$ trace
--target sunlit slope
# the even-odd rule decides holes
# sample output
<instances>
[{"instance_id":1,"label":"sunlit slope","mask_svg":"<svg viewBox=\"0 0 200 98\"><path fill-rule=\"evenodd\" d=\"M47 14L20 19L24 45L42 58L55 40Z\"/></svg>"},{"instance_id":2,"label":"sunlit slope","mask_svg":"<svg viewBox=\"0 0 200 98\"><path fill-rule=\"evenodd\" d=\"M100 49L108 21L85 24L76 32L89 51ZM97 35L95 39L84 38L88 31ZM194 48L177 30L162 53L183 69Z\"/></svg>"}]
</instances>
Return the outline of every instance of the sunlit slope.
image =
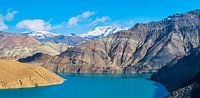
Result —
<instances>
[{"instance_id":1,"label":"sunlit slope","mask_svg":"<svg viewBox=\"0 0 200 98\"><path fill-rule=\"evenodd\" d=\"M55 74L42 67L34 65L19 63L20 62L10 61L0 60L0 89L15 88L36 87L34 86L45 86L59 84L63 82L63 79Z\"/></svg>"}]
</instances>

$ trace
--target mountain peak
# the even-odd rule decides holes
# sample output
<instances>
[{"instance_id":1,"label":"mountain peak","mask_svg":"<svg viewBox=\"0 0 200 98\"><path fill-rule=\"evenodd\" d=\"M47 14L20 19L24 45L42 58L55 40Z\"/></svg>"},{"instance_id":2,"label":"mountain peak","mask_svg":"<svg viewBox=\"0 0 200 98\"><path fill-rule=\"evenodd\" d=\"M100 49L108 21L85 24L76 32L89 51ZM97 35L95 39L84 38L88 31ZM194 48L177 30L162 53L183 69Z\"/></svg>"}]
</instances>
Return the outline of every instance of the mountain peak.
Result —
<instances>
[{"instance_id":1,"label":"mountain peak","mask_svg":"<svg viewBox=\"0 0 200 98\"><path fill-rule=\"evenodd\" d=\"M91 30L84 34L79 35L82 37L95 37L93 36L98 37L104 37L110 34L112 34L122 30L126 30L129 28L127 27L123 28L118 26L99 26L101 27L97 27Z\"/></svg>"},{"instance_id":2,"label":"mountain peak","mask_svg":"<svg viewBox=\"0 0 200 98\"><path fill-rule=\"evenodd\" d=\"M47 31L35 31L28 33L24 33L25 35L29 35L34 37L38 39L44 39L48 37L52 37L59 36L59 34L57 34Z\"/></svg>"}]
</instances>

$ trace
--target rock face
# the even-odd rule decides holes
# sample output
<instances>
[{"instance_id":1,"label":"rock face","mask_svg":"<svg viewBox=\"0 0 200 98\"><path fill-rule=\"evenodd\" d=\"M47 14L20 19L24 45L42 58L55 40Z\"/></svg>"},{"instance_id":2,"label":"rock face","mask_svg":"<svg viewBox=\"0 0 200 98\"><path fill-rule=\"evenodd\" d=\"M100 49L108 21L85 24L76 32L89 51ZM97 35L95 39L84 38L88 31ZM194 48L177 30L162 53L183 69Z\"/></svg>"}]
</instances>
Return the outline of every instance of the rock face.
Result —
<instances>
[{"instance_id":1,"label":"rock face","mask_svg":"<svg viewBox=\"0 0 200 98\"><path fill-rule=\"evenodd\" d=\"M37 86L44 86L60 84L63 82L63 79L55 74L47 70L46 69L39 66L26 64L21 63L17 62L11 61L0 60L0 89L20 88L34 87Z\"/></svg>"},{"instance_id":2,"label":"rock face","mask_svg":"<svg viewBox=\"0 0 200 98\"><path fill-rule=\"evenodd\" d=\"M172 93L167 97L176 98L199 98L200 96L200 58L200 48L195 48L197 49L194 49L186 56L177 61L174 62L162 68L156 73L152 75L152 80L160 82L166 86L166 88Z\"/></svg>"},{"instance_id":3,"label":"rock face","mask_svg":"<svg viewBox=\"0 0 200 98\"><path fill-rule=\"evenodd\" d=\"M18 46L22 46L29 45L38 44L39 42L39 41L32 37L25 35L11 33L5 32L0 32L0 49L5 48L12 48Z\"/></svg>"},{"instance_id":4,"label":"rock face","mask_svg":"<svg viewBox=\"0 0 200 98\"><path fill-rule=\"evenodd\" d=\"M40 62L42 66L43 65L49 65L49 61L54 62L52 66L58 68L52 71L64 72L68 71L83 72L118 72L131 73L148 72L152 72L168 64L181 58L187 54L191 49L199 46L200 36L200 10L196 10L187 13L181 14L176 14L160 21L155 22L151 22L147 24L137 24L129 30L123 30L114 34L112 34L102 39L89 41L68 49L55 58L57 58L60 60L65 59L65 63L60 64L59 61L55 61L55 59L46 58L38 59L34 61L28 61L34 63ZM20 61L27 62L22 60Z\"/></svg>"},{"instance_id":5,"label":"rock face","mask_svg":"<svg viewBox=\"0 0 200 98\"><path fill-rule=\"evenodd\" d=\"M44 42L46 43L39 43L31 45L19 46L10 48L6 48L0 49L0 58L7 59L12 59L16 60L20 58L23 58L34 55L36 53L42 53L52 55L57 55L64 51L68 48L69 48L69 46L64 44L56 44L48 42Z\"/></svg>"}]
</instances>

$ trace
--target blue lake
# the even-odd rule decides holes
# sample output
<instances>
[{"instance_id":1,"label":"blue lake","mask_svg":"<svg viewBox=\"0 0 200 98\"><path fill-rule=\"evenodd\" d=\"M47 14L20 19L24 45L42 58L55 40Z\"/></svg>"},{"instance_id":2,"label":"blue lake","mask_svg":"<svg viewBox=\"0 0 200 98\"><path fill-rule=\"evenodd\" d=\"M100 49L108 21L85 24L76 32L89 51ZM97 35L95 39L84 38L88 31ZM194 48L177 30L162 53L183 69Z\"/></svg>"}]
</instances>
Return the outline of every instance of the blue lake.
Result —
<instances>
[{"instance_id":1,"label":"blue lake","mask_svg":"<svg viewBox=\"0 0 200 98\"><path fill-rule=\"evenodd\" d=\"M0 98L162 98L162 97L167 95L167 91L164 86L159 83L154 82L149 80L150 74L62 74L61 76L66 79L64 83L60 85L44 87L29 88L23 89L22 89L0 90Z\"/></svg>"}]
</instances>

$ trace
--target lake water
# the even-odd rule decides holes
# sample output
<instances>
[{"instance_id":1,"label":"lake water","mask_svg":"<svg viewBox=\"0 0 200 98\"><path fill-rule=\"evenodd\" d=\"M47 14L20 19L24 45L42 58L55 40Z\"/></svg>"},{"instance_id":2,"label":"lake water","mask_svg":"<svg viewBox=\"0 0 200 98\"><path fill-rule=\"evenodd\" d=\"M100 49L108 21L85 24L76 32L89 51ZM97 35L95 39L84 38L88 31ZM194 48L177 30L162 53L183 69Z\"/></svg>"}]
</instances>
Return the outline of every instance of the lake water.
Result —
<instances>
[{"instance_id":1,"label":"lake water","mask_svg":"<svg viewBox=\"0 0 200 98\"><path fill-rule=\"evenodd\" d=\"M167 91L164 86L163 86L159 83L154 82L147 79L150 77L150 74L62 74L61 76L66 79L64 83L60 85L44 87L29 88L23 89L2 90L0 90L0 98L160 98L166 95L167 95Z\"/></svg>"}]
</instances>

